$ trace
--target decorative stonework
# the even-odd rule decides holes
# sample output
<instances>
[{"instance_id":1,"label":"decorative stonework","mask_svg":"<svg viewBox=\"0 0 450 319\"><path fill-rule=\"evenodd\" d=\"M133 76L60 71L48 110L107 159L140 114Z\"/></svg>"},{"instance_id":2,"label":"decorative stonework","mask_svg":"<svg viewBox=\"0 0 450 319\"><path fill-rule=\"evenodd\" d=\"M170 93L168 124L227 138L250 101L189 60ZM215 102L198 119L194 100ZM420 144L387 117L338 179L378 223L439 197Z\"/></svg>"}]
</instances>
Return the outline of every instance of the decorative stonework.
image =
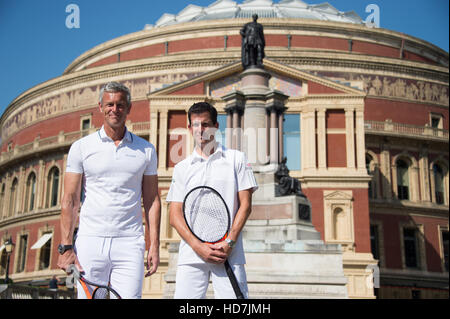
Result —
<instances>
[{"instance_id":1,"label":"decorative stonework","mask_svg":"<svg viewBox=\"0 0 450 319\"><path fill-rule=\"evenodd\" d=\"M379 44L400 50L402 40L404 40L404 50L412 52L419 55L423 55L443 66L448 68L448 54L443 50L436 50L436 47L422 40L400 33L382 28L368 28L364 25L353 24L349 23L344 24L334 21L322 21L310 19L299 19L295 18L285 19L261 17L260 21L264 26L265 34L281 34L316 36L325 36L348 39L350 34L352 39L359 40L370 43ZM97 60L101 57L105 57L132 49L144 42L148 44L163 43L173 41L187 34L196 37L203 37L206 32L215 32L215 35L230 36L234 34L238 35L244 21L248 22L248 19L235 19L212 20L175 24L132 33L112 40L95 47L81 55L68 66L64 74L79 71ZM292 60L299 61L300 55L296 54L291 58L285 57ZM404 61L395 59L397 64L401 65ZM280 47L273 48L280 53ZM354 55L353 59L357 59L359 55ZM315 51L313 56L318 56ZM362 57L367 60L367 55ZM265 54L269 57L273 54ZM354 61L348 61L351 65Z\"/></svg>"},{"instance_id":2,"label":"decorative stonework","mask_svg":"<svg viewBox=\"0 0 450 319\"><path fill-rule=\"evenodd\" d=\"M87 107L97 105L100 91L101 85L86 87L69 91L52 96L26 106L6 120L1 129L2 140L5 140L16 132L28 126L51 117L74 111ZM123 81L124 84L129 87L131 94L133 100L144 100L149 92L153 92L172 84L187 80L198 75L198 73L177 73L175 74L160 74L150 77Z\"/></svg>"},{"instance_id":3,"label":"decorative stonework","mask_svg":"<svg viewBox=\"0 0 450 319\"><path fill-rule=\"evenodd\" d=\"M325 229L324 238L326 242L333 243L337 243L341 244L344 251L354 251L355 239L354 233L355 233L354 227L353 208L353 196L352 191L340 190L324 190L324 223Z\"/></svg>"},{"instance_id":4,"label":"decorative stonework","mask_svg":"<svg viewBox=\"0 0 450 319\"><path fill-rule=\"evenodd\" d=\"M448 106L449 104L449 89L448 85L445 85L423 81L394 77L375 75L362 74L340 73L320 72L320 74L329 78L352 85L356 85L360 82L361 87L368 95L393 98L398 98L416 101L430 102Z\"/></svg>"},{"instance_id":5,"label":"decorative stonework","mask_svg":"<svg viewBox=\"0 0 450 319\"><path fill-rule=\"evenodd\" d=\"M300 97L305 95L304 88L301 81L278 74L273 72L269 72L271 76L269 83L269 88L272 90L276 90L281 92L291 97ZM234 91L240 91L242 87L242 83L237 73L230 76L210 83L210 96L219 98L228 94Z\"/></svg>"}]
</instances>

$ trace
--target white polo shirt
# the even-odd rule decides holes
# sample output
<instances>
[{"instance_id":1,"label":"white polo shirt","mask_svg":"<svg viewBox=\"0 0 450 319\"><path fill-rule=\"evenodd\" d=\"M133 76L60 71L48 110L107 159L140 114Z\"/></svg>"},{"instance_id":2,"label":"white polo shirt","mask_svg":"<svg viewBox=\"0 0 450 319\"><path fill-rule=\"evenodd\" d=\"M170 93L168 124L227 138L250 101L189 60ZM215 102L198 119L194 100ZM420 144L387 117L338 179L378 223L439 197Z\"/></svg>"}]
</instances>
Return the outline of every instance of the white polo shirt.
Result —
<instances>
[{"instance_id":1,"label":"white polo shirt","mask_svg":"<svg viewBox=\"0 0 450 319\"><path fill-rule=\"evenodd\" d=\"M71 147L68 154L66 172L84 174L82 186L85 194L85 198L80 211L79 235L107 237L136 236L143 234L143 230L141 200L143 175L157 175L157 157L155 147L147 141L131 133L126 128L124 137L117 147L113 140L107 136L103 126L100 130L74 142Z\"/></svg>"},{"instance_id":2,"label":"white polo shirt","mask_svg":"<svg viewBox=\"0 0 450 319\"><path fill-rule=\"evenodd\" d=\"M229 208L231 217L231 223L233 223L234 217L239 207L238 192L243 190L250 189L254 191L258 188L251 167L248 163L244 153L236 150L227 149L219 143L215 152L206 159L203 158L194 150L192 154L175 166L171 186L166 200L169 202L183 202L185 195L193 188L199 186L208 186L213 188L220 193ZM179 265L183 264L204 263L204 262L183 239L180 243L178 262ZM245 264L245 259L242 241L242 234L240 234L233 249L231 254L228 259L230 264Z\"/></svg>"}]
</instances>

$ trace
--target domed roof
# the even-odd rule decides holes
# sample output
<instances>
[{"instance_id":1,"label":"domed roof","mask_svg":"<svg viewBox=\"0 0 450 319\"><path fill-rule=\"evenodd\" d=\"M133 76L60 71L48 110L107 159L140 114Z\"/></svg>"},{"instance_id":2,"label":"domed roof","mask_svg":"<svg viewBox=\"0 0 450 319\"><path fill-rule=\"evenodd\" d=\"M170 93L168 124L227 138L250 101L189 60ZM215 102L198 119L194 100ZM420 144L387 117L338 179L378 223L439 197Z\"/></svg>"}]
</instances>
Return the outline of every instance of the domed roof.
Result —
<instances>
[{"instance_id":1,"label":"domed roof","mask_svg":"<svg viewBox=\"0 0 450 319\"><path fill-rule=\"evenodd\" d=\"M231 0L218 0L206 7L202 7L190 4L176 15L166 13L161 16L154 25L146 24L145 29L149 29L187 22L236 18L251 18L255 13L261 18L295 18L310 19L361 24L365 23L354 11L344 12L339 11L328 3L310 5L300 0L282 0L275 4L270 0L246 0L241 4Z\"/></svg>"}]
</instances>

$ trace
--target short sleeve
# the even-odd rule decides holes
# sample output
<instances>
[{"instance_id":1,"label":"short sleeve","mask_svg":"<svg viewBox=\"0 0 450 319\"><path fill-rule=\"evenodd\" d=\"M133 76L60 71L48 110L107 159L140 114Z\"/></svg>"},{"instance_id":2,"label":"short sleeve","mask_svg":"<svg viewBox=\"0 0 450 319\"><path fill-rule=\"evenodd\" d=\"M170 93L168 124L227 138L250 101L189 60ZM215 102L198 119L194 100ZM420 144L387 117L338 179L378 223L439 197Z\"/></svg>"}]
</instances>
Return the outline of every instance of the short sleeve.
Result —
<instances>
[{"instance_id":1,"label":"short sleeve","mask_svg":"<svg viewBox=\"0 0 450 319\"><path fill-rule=\"evenodd\" d=\"M156 151L153 145L152 144L148 151L148 162L146 168L144 172L144 175L157 175L157 156Z\"/></svg>"},{"instance_id":2,"label":"short sleeve","mask_svg":"<svg viewBox=\"0 0 450 319\"><path fill-rule=\"evenodd\" d=\"M184 179L182 174L182 170L179 165L176 165L174 169L171 184L166 200L168 202L183 202L184 198L185 186Z\"/></svg>"},{"instance_id":3,"label":"short sleeve","mask_svg":"<svg viewBox=\"0 0 450 319\"><path fill-rule=\"evenodd\" d=\"M81 143L79 139L78 141L74 142L71 147L69 151L67 159L66 172L82 174L84 173L81 150L80 145Z\"/></svg>"},{"instance_id":4,"label":"short sleeve","mask_svg":"<svg viewBox=\"0 0 450 319\"><path fill-rule=\"evenodd\" d=\"M237 166L236 171L237 175L238 191L240 191L248 189L252 189L252 192L256 191L258 188L250 163L249 164L246 157L243 152L239 152L236 158L237 162Z\"/></svg>"}]
</instances>

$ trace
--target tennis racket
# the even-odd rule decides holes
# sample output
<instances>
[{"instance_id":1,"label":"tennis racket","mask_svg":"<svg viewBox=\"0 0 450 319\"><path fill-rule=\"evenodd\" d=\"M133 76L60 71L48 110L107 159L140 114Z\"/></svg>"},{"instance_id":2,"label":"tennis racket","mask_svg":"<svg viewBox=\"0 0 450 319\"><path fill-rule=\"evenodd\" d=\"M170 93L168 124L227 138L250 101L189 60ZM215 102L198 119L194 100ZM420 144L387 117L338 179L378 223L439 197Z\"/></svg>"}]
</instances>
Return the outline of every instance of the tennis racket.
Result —
<instances>
[{"instance_id":1,"label":"tennis racket","mask_svg":"<svg viewBox=\"0 0 450 319\"><path fill-rule=\"evenodd\" d=\"M206 186L198 186L189 191L186 195L183 202L183 212L184 218L188 227L194 236L203 242L212 244L220 242L226 239L230 228L230 214L227 206L223 198L217 191L210 187ZM239 299L245 299L241 291L236 278L227 259L224 264L226 272L238 300Z\"/></svg>"},{"instance_id":2,"label":"tennis racket","mask_svg":"<svg viewBox=\"0 0 450 319\"><path fill-rule=\"evenodd\" d=\"M121 299L121 297L114 289L109 286L101 285L94 283L86 279L78 270L75 266L68 268L72 271L68 273L70 273L79 281L88 299Z\"/></svg>"}]
</instances>

